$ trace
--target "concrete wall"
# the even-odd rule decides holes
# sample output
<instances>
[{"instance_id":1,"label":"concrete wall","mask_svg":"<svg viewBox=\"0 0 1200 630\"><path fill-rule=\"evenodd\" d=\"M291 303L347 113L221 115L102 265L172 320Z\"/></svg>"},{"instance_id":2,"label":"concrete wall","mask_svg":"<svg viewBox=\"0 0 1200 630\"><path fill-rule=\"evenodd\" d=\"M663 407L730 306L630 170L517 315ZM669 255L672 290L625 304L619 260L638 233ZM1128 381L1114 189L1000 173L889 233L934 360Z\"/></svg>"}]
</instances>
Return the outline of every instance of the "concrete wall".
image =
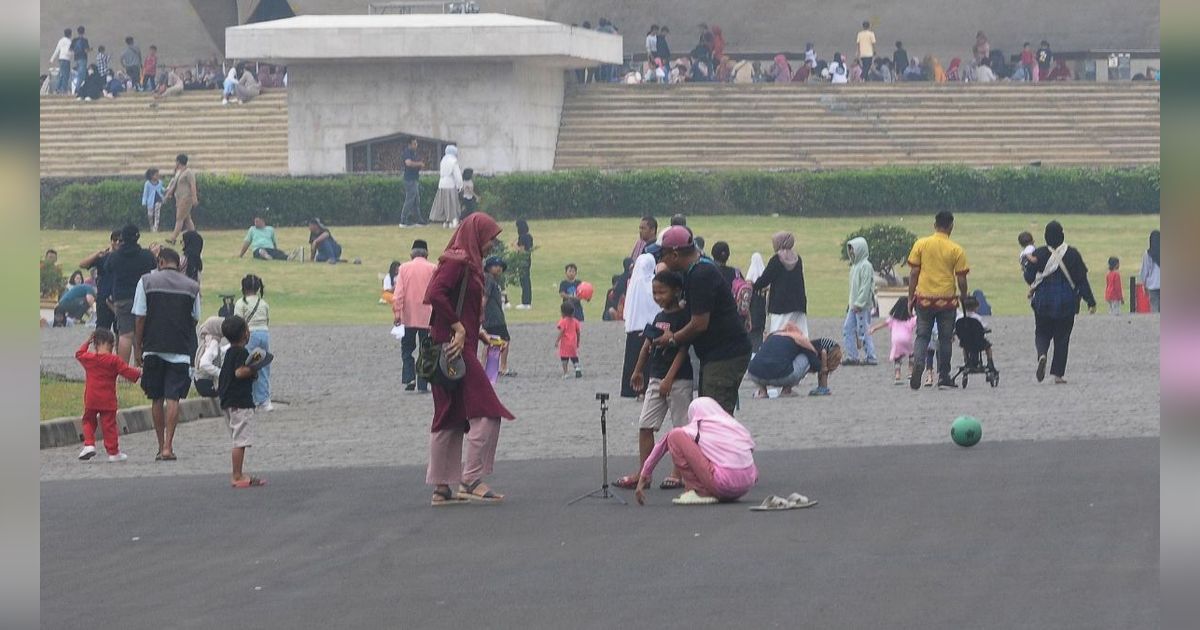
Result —
<instances>
[{"instance_id":1,"label":"concrete wall","mask_svg":"<svg viewBox=\"0 0 1200 630\"><path fill-rule=\"evenodd\" d=\"M552 169L563 96L563 71L530 63L426 63L381 62L375 63L292 64L289 68L289 171L298 175L345 173L347 144L398 133L406 133L458 142L461 165L483 173L548 170Z\"/></svg>"}]
</instances>

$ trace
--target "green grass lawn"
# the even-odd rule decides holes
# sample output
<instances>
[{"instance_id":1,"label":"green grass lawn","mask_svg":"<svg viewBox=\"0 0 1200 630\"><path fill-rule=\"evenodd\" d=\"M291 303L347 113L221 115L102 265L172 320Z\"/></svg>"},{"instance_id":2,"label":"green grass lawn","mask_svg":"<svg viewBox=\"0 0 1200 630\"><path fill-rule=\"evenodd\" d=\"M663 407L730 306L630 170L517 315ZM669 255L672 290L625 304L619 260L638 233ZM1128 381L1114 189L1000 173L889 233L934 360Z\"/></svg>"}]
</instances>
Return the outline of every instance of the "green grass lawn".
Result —
<instances>
[{"instance_id":1,"label":"green grass lawn","mask_svg":"<svg viewBox=\"0 0 1200 630\"><path fill-rule=\"evenodd\" d=\"M413 238L427 239L435 253L441 251L451 232L435 228L400 230L394 226L332 227L346 258L362 258L362 266L260 261L237 257L245 231L201 231L205 239L204 261L205 315L216 314L219 293L238 293L241 277L250 272L263 276L274 324L390 324L391 308L377 304L382 276L392 259L405 260ZM1064 224L1068 242L1080 249L1090 267L1092 286L1102 293L1107 257L1120 256L1123 276L1136 274L1150 231L1159 227L1159 215L1113 216L1069 215L1058 217L1015 214L959 214L953 238L966 248L971 265L970 286L983 289L997 314L1027 314L1026 289L1018 274L1016 234L1028 229L1040 243L1045 222L1055 217ZM804 260L810 316L837 316L845 312L848 268L839 256L842 239L855 228L878 222L899 223L922 237L932 231L932 216L821 218L720 216L693 218L689 225L710 244L722 239L730 243L733 264L745 269L753 251L771 256L770 236L777 230L791 230L796 236L796 250ZM557 286L567 262L578 263L581 278L595 284L598 298L586 307L588 319L599 319L603 295L637 237L637 218L530 221L537 248L533 257L533 311L508 310L509 322L549 322L558 318ZM66 276L80 259L107 244L107 233L96 231L46 231L40 232L40 249L56 248ZM288 251L307 242L307 227L276 227L281 248ZM514 224L505 221L501 238L510 243L516 238ZM145 233L142 240L144 246L166 235ZM519 287L509 287L510 300L519 300Z\"/></svg>"},{"instance_id":2,"label":"green grass lawn","mask_svg":"<svg viewBox=\"0 0 1200 630\"><path fill-rule=\"evenodd\" d=\"M83 405L84 383L80 381L71 381L42 374L40 381L40 419L45 420L72 416L77 417L82 414ZM123 409L129 407L150 404L138 384L126 382L122 379L117 382L118 406Z\"/></svg>"}]
</instances>

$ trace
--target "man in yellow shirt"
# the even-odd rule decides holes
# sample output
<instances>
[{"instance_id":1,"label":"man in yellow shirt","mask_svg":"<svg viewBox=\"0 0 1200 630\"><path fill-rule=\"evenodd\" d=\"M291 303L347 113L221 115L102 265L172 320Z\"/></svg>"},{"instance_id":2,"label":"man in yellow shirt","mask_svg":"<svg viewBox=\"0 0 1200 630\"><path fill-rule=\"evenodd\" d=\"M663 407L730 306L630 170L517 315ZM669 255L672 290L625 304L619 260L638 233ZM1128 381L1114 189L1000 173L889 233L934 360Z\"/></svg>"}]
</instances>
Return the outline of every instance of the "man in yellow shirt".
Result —
<instances>
[{"instance_id":1,"label":"man in yellow shirt","mask_svg":"<svg viewBox=\"0 0 1200 630\"><path fill-rule=\"evenodd\" d=\"M856 38L859 58L862 70L862 75L865 81L872 66L875 53L874 49L876 42L876 38L874 33L870 28L870 22L865 20L862 24L863 29L858 33Z\"/></svg>"},{"instance_id":2,"label":"man in yellow shirt","mask_svg":"<svg viewBox=\"0 0 1200 630\"><path fill-rule=\"evenodd\" d=\"M923 353L929 345L935 322L938 329L938 346L937 353L939 378L938 389L949 389L957 387L950 376L953 332L960 296L965 299L968 294L967 276L969 268L965 252L962 247L950 239L954 224L954 215L947 210L936 214L933 235L915 241L907 261L911 269L908 292L909 308L915 312L917 319L916 337L914 348L917 353ZM919 360L915 362L910 382L911 389L920 389L924 362Z\"/></svg>"}]
</instances>

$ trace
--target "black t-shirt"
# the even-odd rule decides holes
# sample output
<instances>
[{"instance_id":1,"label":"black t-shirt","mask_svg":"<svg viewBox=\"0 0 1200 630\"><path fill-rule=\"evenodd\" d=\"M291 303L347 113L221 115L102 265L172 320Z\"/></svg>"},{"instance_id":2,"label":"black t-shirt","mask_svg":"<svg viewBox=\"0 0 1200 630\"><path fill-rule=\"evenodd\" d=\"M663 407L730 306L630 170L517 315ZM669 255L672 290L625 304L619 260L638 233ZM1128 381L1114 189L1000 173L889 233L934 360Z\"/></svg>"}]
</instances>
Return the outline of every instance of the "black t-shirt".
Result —
<instances>
[{"instance_id":1,"label":"black t-shirt","mask_svg":"<svg viewBox=\"0 0 1200 630\"><path fill-rule=\"evenodd\" d=\"M578 287L582 282L577 279L573 281L564 280L560 282L559 291L560 294L565 294L572 297L576 296ZM584 313L581 301L577 297L573 301L575 311L573 316L579 321L584 321Z\"/></svg>"},{"instance_id":2,"label":"black t-shirt","mask_svg":"<svg viewBox=\"0 0 1200 630\"><path fill-rule=\"evenodd\" d=\"M1036 61L1039 67L1039 72L1044 76L1049 73L1052 57L1052 50L1048 47L1040 47L1036 53Z\"/></svg>"},{"instance_id":3,"label":"black t-shirt","mask_svg":"<svg viewBox=\"0 0 1200 630\"><path fill-rule=\"evenodd\" d=\"M518 235L517 242L527 253L533 249L534 245L533 237L528 233Z\"/></svg>"},{"instance_id":4,"label":"black t-shirt","mask_svg":"<svg viewBox=\"0 0 1200 630\"><path fill-rule=\"evenodd\" d=\"M112 276L108 273L105 263L110 253L104 253L96 258L88 269L96 269L96 278L97 300L102 301L111 295L112 291Z\"/></svg>"},{"instance_id":5,"label":"black t-shirt","mask_svg":"<svg viewBox=\"0 0 1200 630\"><path fill-rule=\"evenodd\" d=\"M501 286L495 279L489 276L486 280L485 287L485 294L487 301L484 311L482 327L490 333L506 326L506 321L503 309L503 299Z\"/></svg>"},{"instance_id":6,"label":"black t-shirt","mask_svg":"<svg viewBox=\"0 0 1200 630\"><path fill-rule=\"evenodd\" d=\"M709 328L690 342L702 362L723 360L751 353L750 342L737 311L730 284L726 282L715 264L705 258L693 265L685 277L684 289L689 315L710 314Z\"/></svg>"},{"instance_id":7,"label":"black t-shirt","mask_svg":"<svg viewBox=\"0 0 1200 630\"><path fill-rule=\"evenodd\" d=\"M255 407L252 396L252 386L255 379L236 378L236 368L244 367L250 352L244 346L238 347L232 346L226 351L219 378L218 391L221 409L247 409Z\"/></svg>"},{"instance_id":8,"label":"black t-shirt","mask_svg":"<svg viewBox=\"0 0 1200 630\"><path fill-rule=\"evenodd\" d=\"M85 37L79 36L74 39L71 44L71 50L74 60L77 64L81 60L86 63L88 56L87 52L90 47L89 40Z\"/></svg>"},{"instance_id":9,"label":"black t-shirt","mask_svg":"<svg viewBox=\"0 0 1200 630\"><path fill-rule=\"evenodd\" d=\"M315 234L311 232L308 241L310 245L318 238L323 234L330 234L330 239L332 236L328 229L325 229Z\"/></svg>"},{"instance_id":10,"label":"black t-shirt","mask_svg":"<svg viewBox=\"0 0 1200 630\"><path fill-rule=\"evenodd\" d=\"M407 181L416 181L419 179L420 167L410 167L405 164L405 161L410 160L416 162L420 161L416 151L410 148L405 148L402 153L403 179Z\"/></svg>"},{"instance_id":11,"label":"black t-shirt","mask_svg":"<svg viewBox=\"0 0 1200 630\"><path fill-rule=\"evenodd\" d=\"M679 347L653 346L648 359L647 375L651 378L661 379L665 378L680 349ZM680 309L672 313L662 311L654 318L654 325L664 331L676 332L682 329L689 321L690 315L686 309ZM676 380L693 380L693 370L689 356L685 351L681 365L675 377Z\"/></svg>"}]
</instances>

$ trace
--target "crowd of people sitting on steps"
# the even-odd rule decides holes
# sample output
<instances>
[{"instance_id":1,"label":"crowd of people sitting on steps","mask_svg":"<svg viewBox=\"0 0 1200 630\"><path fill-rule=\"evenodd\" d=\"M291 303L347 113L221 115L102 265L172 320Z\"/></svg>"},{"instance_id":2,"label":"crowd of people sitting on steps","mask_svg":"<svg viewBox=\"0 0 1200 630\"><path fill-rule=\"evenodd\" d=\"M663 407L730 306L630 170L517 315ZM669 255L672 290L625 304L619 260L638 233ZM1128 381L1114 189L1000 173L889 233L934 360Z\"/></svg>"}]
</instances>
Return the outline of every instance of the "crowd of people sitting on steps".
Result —
<instances>
[{"instance_id":1,"label":"crowd of people sitting on steps","mask_svg":"<svg viewBox=\"0 0 1200 630\"><path fill-rule=\"evenodd\" d=\"M699 25L699 40L686 54L673 53L669 41L671 30L667 25L651 25L645 36L644 61L631 61L623 68L611 65L575 71L579 83L648 83L671 84L702 82L733 83L844 83L920 81L941 83L1014 81L1021 82L1071 81L1077 78L1065 59L1056 58L1048 40L1041 40L1036 47L1025 41L1019 52L1010 56L993 49L986 34L979 30L969 56L951 58L947 66L931 53L922 57L907 50L902 41L896 41L893 51L880 50L871 23L864 20L849 54L835 50L829 58L819 55L813 43L806 44L802 59L790 59L786 53L778 53L771 60L738 59L728 52L724 34L719 26ZM618 28L605 18L601 18L596 31L616 33ZM1159 80L1158 69L1135 75L1134 80ZM580 27L591 29L591 23L585 22Z\"/></svg>"},{"instance_id":2,"label":"crowd of people sitting on steps","mask_svg":"<svg viewBox=\"0 0 1200 630\"><path fill-rule=\"evenodd\" d=\"M134 36L126 36L119 56L113 57L105 45L97 45L94 52L83 25L74 29L66 28L49 58L49 70L40 77L41 94L73 95L82 102L116 98L124 93L141 92L151 93L157 98L176 96L188 91L222 90L222 102L247 102L260 94L262 88L286 87L286 68L267 64L232 63L215 58L197 61L190 66L159 66L157 45L150 45L144 55Z\"/></svg>"}]
</instances>

